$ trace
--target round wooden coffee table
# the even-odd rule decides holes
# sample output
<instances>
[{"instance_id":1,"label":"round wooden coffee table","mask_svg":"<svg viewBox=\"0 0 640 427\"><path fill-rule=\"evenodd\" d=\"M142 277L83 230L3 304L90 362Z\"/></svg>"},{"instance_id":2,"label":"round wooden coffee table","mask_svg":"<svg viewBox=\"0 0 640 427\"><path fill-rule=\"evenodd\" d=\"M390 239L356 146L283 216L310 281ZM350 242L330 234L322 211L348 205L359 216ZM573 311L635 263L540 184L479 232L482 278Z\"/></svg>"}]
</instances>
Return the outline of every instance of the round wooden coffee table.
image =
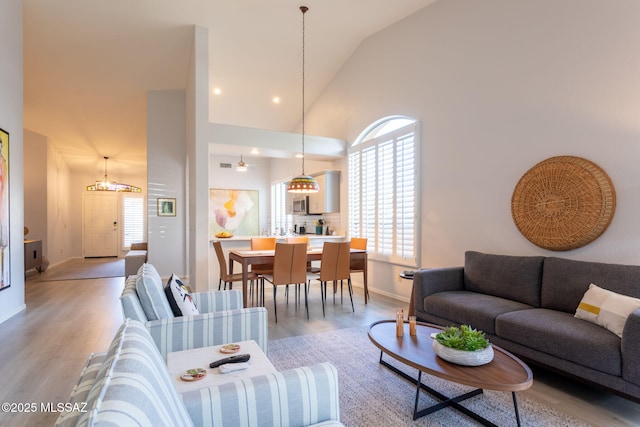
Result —
<instances>
[{"instance_id":1,"label":"round wooden coffee table","mask_svg":"<svg viewBox=\"0 0 640 427\"><path fill-rule=\"evenodd\" d=\"M433 339L430 334L440 332L443 328L428 323L418 322L416 336L409 336L408 322L405 322L404 337L396 337L396 320L381 320L370 325L368 334L371 341L381 350L380 363L417 385L413 420L450 406L467 415L486 426L496 426L492 422L457 403L482 393L484 389L512 392L516 421L520 425L516 395L517 391L528 389L533 384L533 377L530 368L515 356L493 344L494 360L485 365L472 367L459 365L448 362L436 355L432 347ZM421 378L423 372L453 382L479 388L460 396L448 397L422 383ZM385 353L397 360L418 370L418 378L416 379L386 362L382 358ZM418 401L421 388L437 398L442 402L418 411Z\"/></svg>"}]
</instances>

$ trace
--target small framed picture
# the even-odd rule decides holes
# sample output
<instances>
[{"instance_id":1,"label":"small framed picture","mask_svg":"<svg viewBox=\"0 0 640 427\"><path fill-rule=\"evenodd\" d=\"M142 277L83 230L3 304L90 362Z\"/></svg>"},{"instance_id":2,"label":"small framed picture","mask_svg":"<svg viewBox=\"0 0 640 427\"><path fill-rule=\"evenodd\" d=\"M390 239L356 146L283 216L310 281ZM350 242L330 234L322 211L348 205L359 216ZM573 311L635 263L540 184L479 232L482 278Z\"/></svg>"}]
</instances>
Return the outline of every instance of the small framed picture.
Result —
<instances>
[{"instance_id":1,"label":"small framed picture","mask_svg":"<svg viewBox=\"0 0 640 427\"><path fill-rule=\"evenodd\" d=\"M176 216L176 198L157 198L157 204L158 216Z\"/></svg>"}]
</instances>

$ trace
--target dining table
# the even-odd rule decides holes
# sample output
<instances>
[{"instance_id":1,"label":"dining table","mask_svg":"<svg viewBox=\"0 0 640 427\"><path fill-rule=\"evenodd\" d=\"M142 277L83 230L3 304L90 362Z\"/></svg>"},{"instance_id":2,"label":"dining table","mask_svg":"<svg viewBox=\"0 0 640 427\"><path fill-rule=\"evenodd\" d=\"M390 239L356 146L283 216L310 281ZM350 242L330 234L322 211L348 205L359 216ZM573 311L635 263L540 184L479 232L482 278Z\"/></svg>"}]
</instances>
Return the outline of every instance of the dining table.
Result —
<instances>
[{"instance_id":1,"label":"dining table","mask_svg":"<svg viewBox=\"0 0 640 427\"><path fill-rule=\"evenodd\" d=\"M251 264L268 264L273 262L275 254L275 250L262 250L234 249L229 252L229 271L232 275L235 261L242 266L242 282L243 304L245 308L248 306L248 294L247 289L249 268ZM352 249L350 251L351 260L364 260L363 280L365 304L368 302L367 268L367 251L362 249ZM307 251L307 261L321 261L323 248L319 247L310 246Z\"/></svg>"}]
</instances>

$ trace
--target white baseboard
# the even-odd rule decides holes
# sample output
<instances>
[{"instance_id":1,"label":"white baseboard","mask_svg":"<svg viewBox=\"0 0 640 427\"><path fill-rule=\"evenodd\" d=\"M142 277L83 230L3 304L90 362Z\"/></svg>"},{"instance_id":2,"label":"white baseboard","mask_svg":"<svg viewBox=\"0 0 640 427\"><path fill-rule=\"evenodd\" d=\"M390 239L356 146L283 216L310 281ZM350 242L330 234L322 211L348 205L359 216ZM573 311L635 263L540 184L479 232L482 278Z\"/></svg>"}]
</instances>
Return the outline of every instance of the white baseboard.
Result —
<instances>
[{"instance_id":1,"label":"white baseboard","mask_svg":"<svg viewBox=\"0 0 640 427\"><path fill-rule=\"evenodd\" d=\"M410 298L408 297L399 295L385 291L373 288L370 285L368 288L370 293L378 294L384 296L404 302L410 303ZM357 288L364 289L363 284L352 281L352 286Z\"/></svg>"},{"instance_id":2,"label":"white baseboard","mask_svg":"<svg viewBox=\"0 0 640 427\"><path fill-rule=\"evenodd\" d=\"M21 306L17 307L17 309L10 313L5 315L4 316L0 318L0 324L1 324L12 317L21 312L25 310L26 310L26 304L22 304Z\"/></svg>"}]
</instances>

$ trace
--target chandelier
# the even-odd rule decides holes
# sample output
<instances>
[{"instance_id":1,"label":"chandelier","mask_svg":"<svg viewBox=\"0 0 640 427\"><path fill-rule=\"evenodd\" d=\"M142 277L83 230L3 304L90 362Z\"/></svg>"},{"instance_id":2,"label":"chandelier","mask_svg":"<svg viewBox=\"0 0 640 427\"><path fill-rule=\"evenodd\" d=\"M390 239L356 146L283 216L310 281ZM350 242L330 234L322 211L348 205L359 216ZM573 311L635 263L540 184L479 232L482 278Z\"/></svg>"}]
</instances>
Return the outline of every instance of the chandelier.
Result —
<instances>
[{"instance_id":1,"label":"chandelier","mask_svg":"<svg viewBox=\"0 0 640 427\"><path fill-rule=\"evenodd\" d=\"M105 171L103 180L96 180L95 184L86 186L86 191L107 191L128 192L141 193L141 188L131 185L119 183L114 181L109 181L107 173L107 162L109 157L104 156L105 164Z\"/></svg>"},{"instance_id":2,"label":"chandelier","mask_svg":"<svg viewBox=\"0 0 640 427\"><path fill-rule=\"evenodd\" d=\"M304 148L305 136L305 14L309 8L305 6L301 6L300 9L302 13L302 140L302 171L301 175L295 177L289 182L287 191L293 193L317 193L320 189L318 183L313 177L305 174L304 166L305 156Z\"/></svg>"}]
</instances>

